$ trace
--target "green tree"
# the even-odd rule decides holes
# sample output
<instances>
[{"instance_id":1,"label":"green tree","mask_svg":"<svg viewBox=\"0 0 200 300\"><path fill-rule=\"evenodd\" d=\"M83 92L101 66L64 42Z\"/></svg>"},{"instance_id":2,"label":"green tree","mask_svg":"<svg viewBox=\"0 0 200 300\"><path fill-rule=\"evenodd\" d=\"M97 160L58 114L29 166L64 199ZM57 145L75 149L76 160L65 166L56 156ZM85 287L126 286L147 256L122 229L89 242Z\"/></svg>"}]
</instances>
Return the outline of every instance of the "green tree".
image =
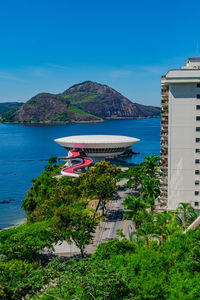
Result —
<instances>
[{"instance_id":1,"label":"green tree","mask_svg":"<svg viewBox=\"0 0 200 300\"><path fill-rule=\"evenodd\" d=\"M140 165L141 168L143 173L147 176L153 178L151 177L155 177L159 176L160 172L160 157L156 155L152 155L151 157L147 157L143 158L145 159Z\"/></svg>"},{"instance_id":2,"label":"green tree","mask_svg":"<svg viewBox=\"0 0 200 300\"><path fill-rule=\"evenodd\" d=\"M97 211L99 207L102 209L102 215L104 215L107 202L112 199L117 190L117 181L116 176L119 171L120 173L120 168L118 168L114 165L111 165L107 162L101 162L95 164L94 168L90 168L87 173L83 174L80 178L80 188L82 191L82 197L85 199L99 199L99 201L97 207Z\"/></svg>"},{"instance_id":3,"label":"green tree","mask_svg":"<svg viewBox=\"0 0 200 300\"><path fill-rule=\"evenodd\" d=\"M181 202L178 207L177 210L179 213L176 219L179 225L182 226L185 230L197 217L198 216L194 209L191 205L190 203L185 203Z\"/></svg>"},{"instance_id":4,"label":"green tree","mask_svg":"<svg viewBox=\"0 0 200 300\"><path fill-rule=\"evenodd\" d=\"M3 300L13 299L17 300L24 299L28 294L29 296L33 295L41 289L49 280L48 271L37 263L29 263L25 261L14 259L7 261L3 261L1 258L0 263L0 299Z\"/></svg>"},{"instance_id":5,"label":"green tree","mask_svg":"<svg viewBox=\"0 0 200 300\"><path fill-rule=\"evenodd\" d=\"M39 259L41 256L41 252L44 248L48 248L53 250L53 243L55 239L49 226L48 222L38 222L31 224L24 224L17 227L1 231L0 234L0 254L8 260L13 259L20 259L32 262Z\"/></svg>"},{"instance_id":6,"label":"green tree","mask_svg":"<svg viewBox=\"0 0 200 300\"><path fill-rule=\"evenodd\" d=\"M23 200L22 207L25 211L28 219L28 221L34 221L31 216L34 210L39 206L46 200L49 199L52 192L52 188L57 184L57 180L51 176L52 175L45 171L36 179L32 179L33 184L26 195L25 194L25 199Z\"/></svg>"},{"instance_id":7,"label":"green tree","mask_svg":"<svg viewBox=\"0 0 200 300\"><path fill-rule=\"evenodd\" d=\"M155 202L156 198L159 196L160 192L160 184L159 179L158 179L154 177L144 177L141 183L140 195L141 193L144 198L145 198L147 202L150 206L152 212L154 210Z\"/></svg>"},{"instance_id":8,"label":"green tree","mask_svg":"<svg viewBox=\"0 0 200 300\"><path fill-rule=\"evenodd\" d=\"M121 172L117 175L117 179L119 179L119 180L124 178L128 180L127 181L125 185L126 186L135 190L136 191L137 191L142 179L142 172L140 164L139 166L132 167L132 166L128 168L129 169L122 172Z\"/></svg>"},{"instance_id":9,"label":"green tree","mask_svg":"<svg viewBox=\"0 0 200 300\"><path fill-rule=\"evenodd\" d=\"M42 204L38 205L37 206L32 214L32 219L39 221L46 220L48 220L53 217L56 210L58 208L64 204L65 205L70 205L74 203L78 204L79 203L83 206L87 206L87 201L81 197L81 192L79 186L79 178L72 179L71 177L64 176L57 180L55 185L51 188L51 193L49 194L49 198L45 200Z\"/></svg>"},{"instance_id":10,"label":"green tree","mask_svg":"<svg viewBox=\"0 0 200 300\"><path fill-rule=\"evenodd\" d=\"M51 164L52 165L57 163L57 158L55 157L50 157L48 161L50 165Z\"/></svg>"},{"instance_id":11,"label":"green tree","mask_svg":"<svg viewBox=\"0 0 200 300\"><path fill-rule=\"evenodd\" d=\"M166 240L169 233L168 229L168 225L170 221L171 221L175 218L175 214L170 211L168 212L162 212L158 214L155 215L155 223L154 221L155 227L155 234L156 232L160 240L160 243L163 244Z\"/></svg>"},{"instance_id":12,"label":"green tree","mask_svg":"<svg viewBox=\"0 0 200 300\"><path fill-rule=\"evenodd\" d=\"M144 178L148 178L159 179L160 171L160 162L159 164L160 157L155 155L152 156L143 158L145 159L141 164L134 167L129 167L126 171L119 173L118 177L119 179L124 178L128 179L127 183L126 184L127 186L135 189L136 191L140 189L141 184Z\"/></svg>"},{"instance_id":13,"label":"green tree","mask_svg":"<svg viewBox=\"0 0 200 300\"><path fill-rule=\"evenodd\" d=\"M81 205L77 206L66 207L64 205L57 209L53 218L52 228L58 241L65 240L70 243L74 242L76 246L80 249L81 256L84 257L85 246L90 243L97 226L99 224L100 218L93 209L89 208L83 208Z\"/></svg>"},{"instance_id":14,"label":"green tree","mask_svg":"<svg viewBox=\"0 0 200 300\"><path fill-rule=\"evenodd\" d=\"M128 218L132 218L133 223L136 228L136 229L140 227L143 222L149 218L149 214L147 211L147 203L145 202L143 197L137 197L134 195L130 196L127 196L123 202L125 209L126 210L124 216Z\"/></svg>"},{"instance_id":15,"label":"green tree","mask_svg":"<svg viewBox=\"0 0 200 300\"><path fill-rule=\"evenodd\" d=\"M150 222L145 222L141 224L141 225L137 230L135 233L135 234L139 239L143 240L146 246L149 246L150 241L152 241L152 240L155 236L155 226L153 222L154 221L148 221Z\"/></svg>"},{"instance_id":16,"label":"green tree","mask_svg":"<svg viewBox=\"0 0 200 300\"><path fill-rule=\"evenodd\" d=\"M113 239L115 240L110 240L106 242L102 243L99 244L95 252L92 256L93 259L103 260L111 259L113 256L122 254L123 255L126 253L133 253L135 249L135 244L131 242L126 239L122 239L121 241L117 239Z\"/></svg>"}]
</instances>

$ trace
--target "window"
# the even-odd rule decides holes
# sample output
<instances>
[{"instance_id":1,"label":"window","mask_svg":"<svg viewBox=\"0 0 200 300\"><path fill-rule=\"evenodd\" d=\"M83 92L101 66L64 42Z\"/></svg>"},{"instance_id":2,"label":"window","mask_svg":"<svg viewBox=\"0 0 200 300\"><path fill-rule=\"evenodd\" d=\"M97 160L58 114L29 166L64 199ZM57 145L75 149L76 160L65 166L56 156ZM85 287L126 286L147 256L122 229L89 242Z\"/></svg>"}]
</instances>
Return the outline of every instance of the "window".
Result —
<instances>
[{"instance_id":1,"label":"window","mask_svg":"<svg viewBox=\"0 0 200 300\"><path fill-rule=\"evenodd\" d=\"M196 138L196 142L200 142L200 138Z\"/></svg>"},{"instance_id":2,"label":"window","mask_svg":"<svg viewBox=\"0 0 200 300\"><path fill-rule=\"evenodd\" d=\"M200 174L200 170L195 170L195 174L198 175L196 174Z\"/></svg>"},{"instance_id":3,"label":"window","mask_svg":"<svg viewBox=\"0 0 200 300\"><path fill-rule=\"evenodd\" d=\"M196 116L196 121L200 121L200 116Z\"/></svg>"},{"instance_id":4,"label":"window","mask_svg":"<svg viewBox=\"0 0 200 300\"><path fill-rule=\"evenodd\" d=\"M199 195L199 191L196 191L194 192L195 196Z\"/></svg>"},{"instance_id":5,"label":"window","mask_svg":"<svg viewBox=\"0 0 200 300\"><path fill-rule=\"evenodd\" d=\"M199 164L200 163L200 159L195 159L195 164Z\"/></svg>"},{"instance_id":6,"label":"window","mask_svg":"<svg viewBox=\"0 0 200 300\"><path fill-rule=\"evenodd\" d=\"M196 151L196 153L200 153L200 149L196 149L195 153Z\"/></svg>"},{"instance_id":7,"label":"window","mask_svg":"<svg viewBox=\"0 0 200 300\"><path fill-rule=\"evenodd\" d=\"M196 97L198 99L200 99L200 94L197 94Z\"/></svg>"},{"instance_id":8,"label":"window","mask_svg":"<svg viewBox=\"0 0 200 300\"><path fill-rule=\"evenodd\" d=\"M200 83L197 83L197 87L200 87Z\"/></svg>"},{"instance_id":9,"label":"window","mask_svg":"<svg viewBox=\"0 0 200 300\"><path fill-rule=\"evenodd\" d=\"M196 110L200 110L200 105L196 105Z\"/></svg>"},{"instance_id":10,"label":"window","mask_svg":"<svg viewBox=\"0 0 200 300\"><path fill-rule=\"evenodd\" d=\"M199 206L199 202L194 202L194 206L197 206L195 207Z\"/></svg>"},{"instance_id":11,"label":"window","mask_svg":"<svg viewBox=\"0 0 200 300\"><path fill-rule=\"evenodd\" d=\"M195 183L195 185L199 185L199 180L196 180Z\"/></svg>"},{"instance_id":12,"label":"window","mask_svg":"<svg viewBox=\"0 0 200 300\"><path fill-rule=\"evenodd\" d=\"M200 127L196 127L196 132L199 132L200 131Z\"/></svg>"}]
</instances>

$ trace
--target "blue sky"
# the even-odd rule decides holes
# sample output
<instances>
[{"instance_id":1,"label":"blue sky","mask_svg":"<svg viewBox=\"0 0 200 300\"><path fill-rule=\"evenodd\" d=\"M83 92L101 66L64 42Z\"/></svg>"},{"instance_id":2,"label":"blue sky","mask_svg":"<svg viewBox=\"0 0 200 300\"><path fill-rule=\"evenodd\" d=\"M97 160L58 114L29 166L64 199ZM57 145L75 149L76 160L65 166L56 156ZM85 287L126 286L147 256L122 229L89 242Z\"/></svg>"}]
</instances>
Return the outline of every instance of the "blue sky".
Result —
<instances>
[{"instance_id":1,"label":"blue sky","mask_svg":"<svg viewBox=\"0 0 200 300\"><path fill-rule=\"evenodd\" d=\"M187 57L193 57L200 56L200 25L199 21L200 1L170 1L100 0L33 0L0 0L0 102L11 101L26 101L39 92L47 92L58 93L63 91L71 85L87 80L91 80L106 84L117 90L134 102L160 106L160 78L169 68L178 68L184 64Z\"/></svg>"}]
</instances>

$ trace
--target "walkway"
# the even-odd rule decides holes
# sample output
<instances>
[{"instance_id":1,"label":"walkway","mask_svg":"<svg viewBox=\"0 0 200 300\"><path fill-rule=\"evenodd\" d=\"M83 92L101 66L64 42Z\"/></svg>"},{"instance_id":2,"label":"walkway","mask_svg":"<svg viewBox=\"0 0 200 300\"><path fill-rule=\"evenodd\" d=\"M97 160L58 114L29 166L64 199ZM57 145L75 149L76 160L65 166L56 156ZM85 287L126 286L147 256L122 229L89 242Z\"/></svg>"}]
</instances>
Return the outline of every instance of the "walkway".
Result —
<instances>
[{"instance_id":1,"label":"walkway","mask_svg":"<svg viewBox=\"0 0 200 300\"><path fill-rule=\"evenodd\" d=\"M122 229L125 236L129 239L129 232L133 230L132 220L123 220L124 209L122 203L125 198L130 192L130 190L122 188L122 186L125 182L124 180L119 183L119 189L115 199L109 202L108 205L105 219L102 219L97 229L93 240L93 244L86 246L86 254L93 254L98 244L114 239L117 235L116 234L117 229L121 230ZM60 245L55 245L55 254L59 256L63 256L68 257L75 255L79 255L80 253L79 249L73 244L70 245L66 242L64 242Z\"/></svg>"}]
</instances>

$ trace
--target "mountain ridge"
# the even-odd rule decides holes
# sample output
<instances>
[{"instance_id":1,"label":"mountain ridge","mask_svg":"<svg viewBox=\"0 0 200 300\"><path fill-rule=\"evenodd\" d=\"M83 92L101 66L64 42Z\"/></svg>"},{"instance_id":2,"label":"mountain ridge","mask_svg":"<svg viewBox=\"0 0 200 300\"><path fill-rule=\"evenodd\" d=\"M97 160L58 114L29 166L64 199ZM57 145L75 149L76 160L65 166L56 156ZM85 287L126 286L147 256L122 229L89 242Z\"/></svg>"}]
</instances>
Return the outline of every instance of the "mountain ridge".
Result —
<instances>
[{"instance_id":1,"label":"mountain ridge","mask_svg":"<svg viewBox=\"0 0 200 300\"><path fill-rule=\"evenodd\" d=\"M140 118L159 117L161 109L159 107L149 106L131 102L130 100L109 86L90 81L86 81L81 83L73 85L63 92L59 94L43 93L38 94L19 107L15 112L10 114L8 120L3 116L6 114L2 114L1 119L2 122L30 123L65 123L96 122L101 122L108 119L125 119Z\"/></svg>"}]
</instances>

